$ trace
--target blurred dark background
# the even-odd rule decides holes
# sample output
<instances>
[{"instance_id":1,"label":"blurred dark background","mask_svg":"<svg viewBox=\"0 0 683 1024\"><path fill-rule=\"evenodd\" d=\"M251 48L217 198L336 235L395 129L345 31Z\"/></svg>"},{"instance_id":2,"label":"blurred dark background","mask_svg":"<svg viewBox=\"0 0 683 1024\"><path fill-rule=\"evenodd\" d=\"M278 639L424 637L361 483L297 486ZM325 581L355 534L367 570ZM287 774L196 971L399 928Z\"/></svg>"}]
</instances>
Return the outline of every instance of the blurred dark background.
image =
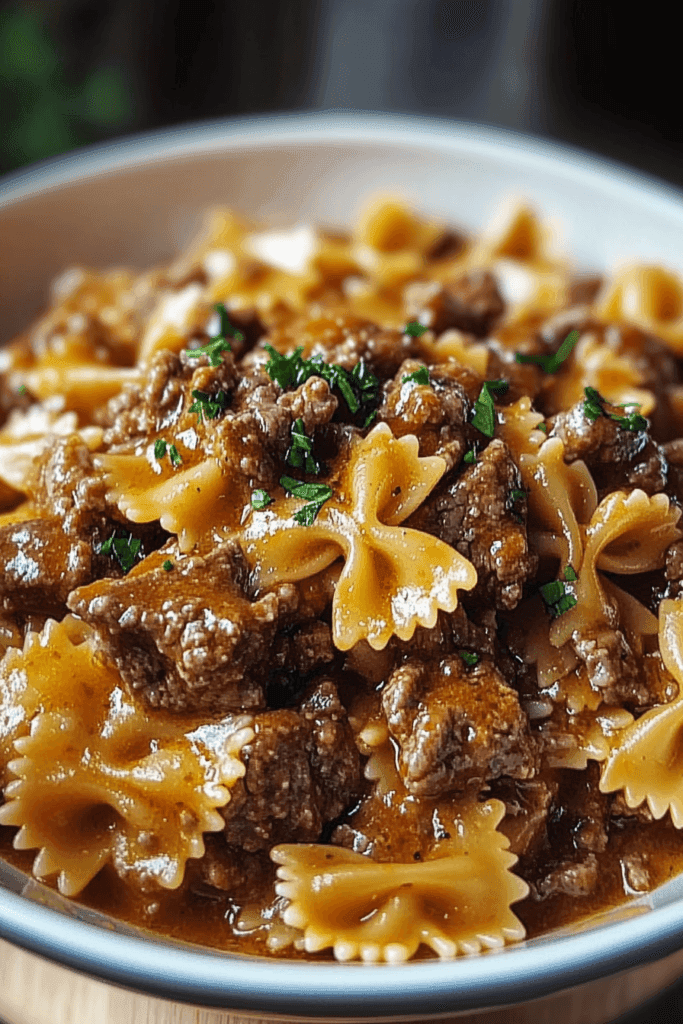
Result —
<instances>
[{"instance_id":1,"label":"blurred dark background","mask_svg":"<svg viewBox=\"0 0 683 1024\"><path fill-rule=\"evenodd\" d=\"M629 17L622 6L593 0L275 0L193 2L182 0L0 0L0 168L7 170L100 139L191 120L277 110L334 108L409 111L476 120L562 139L605 154L683 185L683 131L679 109L679 47L672 8L657 4Z\"/></svg>"}]
</instances>

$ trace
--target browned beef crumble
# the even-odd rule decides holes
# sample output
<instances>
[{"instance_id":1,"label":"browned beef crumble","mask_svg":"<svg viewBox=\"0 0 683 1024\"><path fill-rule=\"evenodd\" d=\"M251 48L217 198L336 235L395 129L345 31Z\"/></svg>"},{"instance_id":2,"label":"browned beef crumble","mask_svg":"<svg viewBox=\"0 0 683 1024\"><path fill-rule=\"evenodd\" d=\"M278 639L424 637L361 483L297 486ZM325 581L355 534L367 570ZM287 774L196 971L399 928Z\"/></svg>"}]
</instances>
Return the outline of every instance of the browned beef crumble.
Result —
<instances>
[{"instance_id":1,"label":"browned beef crumble","mask_svg":"<svg viewBox=\"0 0 683 1024\"><path fill-rule=\"evenodd\" d=\"M451 327L478 337L484 337L489 334L504 312L505 306L494 277L489 271L477 270L466 274L444 285L437 282L415 282L407 286L403 295L407 321L417 320L421 324L439 334Z\"/></svg>"},{"instance_id":2,"label":"browned beef crumble","mask_svg":"<svg viewBox=\"0 0 683 1024\"><path fill-rule=\"evenodd\" d=\"M503 776L526 779L533 776L538 762L534 741L529 734L527 719L520 705L517 693L509 686L488 656L480 659L474 667L468 667L460 656L454 655L437 662L425 662L413 657L394 671L382 693L382 702L391 733L399 747L398 765L406 788L417 796L437 797L472 782L480 783Z\"/></svg>"},{"instance_id":3,"label":"browned beef crumble","mask_svg":"<svg viewBox=\"0 0 683 1024\"><path fill-rule=\"evenodd\" d=\"M324 825L335 819L358 798L361 790L360 759L345 711L332 681L324 679L313 687L298 708L263 712L255 717L255 739L242 750L247 773L232 789L230 802L222 812L226 820L225 837L228 843L250 852L267 850L278 842L314 842L320 839Z\"/></svg>"},{"instance_id":4,"label":"browned beef crumble","mask_svg":"<svg viewBox=\"0 0 683 1024\"><path fill-rule=\"evenodd\" d=\"M565 460L569 463L579 460L584 461L592 473L600 498L615 490L641 489L651 496L666 489L668 465L662 450L652 439L648 430L628 430L604 414L592 420L585 414L583 401L553 418L551 436L560 437L565 446Z\"/></svg>"}]
</instances>

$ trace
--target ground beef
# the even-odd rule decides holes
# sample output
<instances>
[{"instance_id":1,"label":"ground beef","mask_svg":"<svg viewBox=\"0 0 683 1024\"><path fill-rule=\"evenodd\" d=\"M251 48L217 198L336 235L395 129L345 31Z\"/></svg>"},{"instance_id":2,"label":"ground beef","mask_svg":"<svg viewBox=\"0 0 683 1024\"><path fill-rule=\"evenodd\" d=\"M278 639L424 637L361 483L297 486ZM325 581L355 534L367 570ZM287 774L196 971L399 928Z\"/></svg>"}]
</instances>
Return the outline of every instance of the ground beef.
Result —
<instances>
[{"instance_id":1,"label":"ground beef","mask_svg":"<svg viewBox=\"0 0 683 1024\"><path fill-rule=\"evenodd\" d=\"M473 402L480 388L479 382L471 372L453 363L431 370L429 376L429 384L423 385L404 381L405 377L422 368L422 363L409 359L403 363L394 378L385 385L383 400L378 412L378 420L387 422L396 438L413 433L420 441L419 456L438 455L445 459L448 469L459 463L475 433L469 422Z\"/></svg>"},{"instance_id":2,"label":"ground beef","mask_svg":"<svg viewBox=\"0 0 683 1024\"><path fill-rule=\"evenodd\" d=\"M173 556L174 568L169 573L159 566L143 574L132 573L117 582L97 583L75 591L68 606L101 633L103 647L129 686L140 691L150 705L177 711L201 711L212 714L263 706L263 684L269 672L271 646L280 616L292 611L297 603L295 587L285 585L253 602L243 589L247 571L239 547L231 542L216 547L206 558Z\"/></svg>"},{"instance_id":3,"label":"ground beef","mask_svg":"<svg viewBox=\"0 0 683 1024\"><path fill-rule=\"evenodd\" d=\"M410 659L393 672L382 694L382 702L391 733L399 746L399 769L407 789L416 796L438 797L451 790L461 788L473 779L483 781L506 775L521 778L533 776L537 760L534 742L529 735L527 720L515 691L508 686L490 658L484 657L473 667L468 667L460 656L455 655L436 662L426 662L416 657Z\"/></svg>"},{"instance_id":4,"label":"ground beef","mask_svg":"<svg viewBox=\"0 0 683 1024\"><path fill-rule=\"evenodd\" d=\"M477 571L478 581L475 590L464 599L468 605L473 602L508 610L514 608L522 597L524 584L536 571L537 559L529 547L525 522L526 506L520 475L507 447L502 440L494 439L478 456L475 464L467 467L458 478L449 477L406 523L430 533L450 544L471 561Z\"/></svg>"},{"instance_id":5,"label":"ground beef","mask_svg":"<svg viewBox=\"0 0 683 1024\"><path fill-rule=\"evenodd\" d=\"M232 789L230 802L222 812L226 820L225 836L228 843L248 852L265 851L280 842L314 842L320 839L324 825L336 818L358 798L361 787L360 759L344 708L331 681L323 680L313 687L298 709L284 709L265 712L255 717L255 739L241 751L247 772Z\"/></svg>"},{"instance_id":6,"label":"ground beef","mask_svg":"<svg viewBox=\"0 0 683 1024\"><path fill-rule=\"evenodd\" d=\"M667 481L667 462L662 450L652 439L648 430L626 430L607 415L600 415L593 421L585 415L583 400L570 409L554 417L551 436L559 436L565 445L565 460L569 463L579 460L584 461L592 473L600 498L615 490L640 488L650 495L663 492Z\"/></svg>"},{"instance_id":7,"label":"ground beef","mask_svg":"<svg viewBox=\"0 0 683 1024\"><path fill-rule=\"evenodd\" d=\"M450 327L478 337L485 337L502 316L505 306L494 276L488 271L478 270L467 273L451 282L444 284L435 281L415 282L408 285L404 292L404 305L407 321L415 320L439 334Z\"/></svg>"},{"instance_id":8,"label":"ground beef","mask_svg":"<svg viewBox=\"0 0 683 1024\"><path fill-rule=\"evenodd\" d=\"M534 870L535 877L528 877L529 864L523 861L521 866L522 874L531 882L534 895L541 899L560 893L578 897L589 896L598 883L599 871L598 855L606 851L609 834L609 814L611 798L600 792L598 787L600 768L592 761L584 772L578 772L567 769L557 773L559 785L548 814L544 848L538 857Z\"/></svg>"}]
</instances>

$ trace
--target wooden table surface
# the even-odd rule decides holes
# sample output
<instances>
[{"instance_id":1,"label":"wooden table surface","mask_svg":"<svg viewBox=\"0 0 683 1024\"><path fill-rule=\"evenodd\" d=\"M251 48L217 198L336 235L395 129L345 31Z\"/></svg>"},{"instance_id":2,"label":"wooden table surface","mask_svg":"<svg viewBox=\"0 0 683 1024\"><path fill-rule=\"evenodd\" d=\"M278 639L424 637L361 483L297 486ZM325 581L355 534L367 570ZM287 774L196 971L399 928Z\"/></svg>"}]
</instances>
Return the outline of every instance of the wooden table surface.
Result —
<instances>
[{"instance_id":1,"label":"wooden table surface","mask_svg":"<svg viewBox=\"0 0 683 1024\"><path fill-rule=\"evenodd\" d=\"M90 979L20 950L0 940L0 1020L5 1024L269 1024L263 1018L233 1014L228 1011L196 1008L146 996ZM521 1006L450 1018L460 1024L605 1024L653 995L683 975L683 950L663 961ZM445 1018L440 1022L432 1019L430 1024L444 1024Z\"/></svg>"}]
</instances>

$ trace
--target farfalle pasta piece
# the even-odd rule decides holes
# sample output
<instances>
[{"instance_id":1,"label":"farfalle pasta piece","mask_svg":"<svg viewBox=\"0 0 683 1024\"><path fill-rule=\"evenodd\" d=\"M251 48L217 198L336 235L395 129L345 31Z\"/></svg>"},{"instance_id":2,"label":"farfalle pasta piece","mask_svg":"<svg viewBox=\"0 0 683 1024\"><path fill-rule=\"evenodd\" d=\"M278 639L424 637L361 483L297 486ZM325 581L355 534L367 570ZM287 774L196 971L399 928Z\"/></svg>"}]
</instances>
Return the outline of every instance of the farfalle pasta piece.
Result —
<instances>
[{"instance_id":1,"label":"farfalle pasta piece","mask_svg":"<svg viewBox=\"0 0 683 1024\"><path fill-rule=\"evenodd\" d=\"M580 564L570 563L578 574L575 606L554 621L550 634L551 643L559 647L565 644L575 630L581 631L588 622L594 630L600 622L612 628L619 623L620 589L604 583L599 570L616 574L635 574L662 567L667 547L682 534L677 525L682 511L672 505L666 495L660 494L651 497L637 489L628 494L618 491L612 492L598 506L585 530L583 557ZM633 621L637 614L633 599L625 595L625 619ZM644 610L641 620L646 631L653 632L654 618Z\"/></svg>"},{"instance_id":2,"label":"farfalle pasta piece","mask_svg":"<svg viewBox=\"0 0 683 1024\"><path fill-rule=\"evenodd\" d=\"M683 827L683 601L667 599L661 602L659 610L659 636L660 652L664 665L679 685L679 696L675 701L650 709L617 736L603 770L600 782L600 790L606 793L622 790L628 807L635 808L646 802L654 817L659 819L669 811L675 828Z\"/></svg>"},{"instance_id":3,"label":"farfalle pasta piece","mask_svg":"<svg viewBox=\"0 0 683 1024\"><path fill-rule=\"evenodd\" d=\"M340 650L347 650L364 638L375 649L383 649L393 634L406 641L411 638L418 624L433 628L439 608L451 612L457 607L458 589L473 589L477 574L470 562L444 542L419 531L398 526L425 500L445 471L445 461L438 456L419 458L417 438L411 434L395 440L387 424L379 424L363 439L356 442L330 497L310 526L299 526L292 517L301 506L299 499L278 500L271 509L253 513L240 539L262 587L305 579L322 570L342 555L345 564L335 590L332 608L333 641Z\"/></svg>"},{"instance_id":4,"label":"farfalle pasta piece","mask_svg":"<svg viewBox=\"0 0 683 1024\"><path fill-rule=\"evenodd\" d=\"M625 265L608 278L596 298L594 308L596 315L605 321L631 323L665 341L672 350L678 354L683 353L683 283L678 275L663 267L639 264Z\"/></svg>"},{"instance_id":5,"label":"farfalle pasta piece","mask_svg":"<svg viewBox=\"0 0 683 1024\"><path fill-rule=\"evenodd\" d=\"M524 928L509 907L526 895L529 887L509 871L518 858L509 852L507 838L495 830L506 812L502 802L493 799L482 804L469 803L452 829L452 839L441 844L434 859L408 863L380 863L350 850L322 845L281 845L271 850L271 858L279 865L276 892L290 901L283 914L284 922L304 931L304 948L310 952L332 947L336 959L399 962L409 959L423 943L443 958L495 949L524 937Z\"/></svg>"},{"instance_id":6,"label":"farfalle pasta piece","mask_svg":"<svg viewBox=\"0 0 683 1024\"><path fill-rule=\"evenodd\" d=\"M551 413L570 408L583 398L585 386L593 387L613 405L635 406L642 415L649 416L655 406L655 397L652 391L640 386L643 382L643 373L633 360L621 355L593 332L586 332L580 339L573 350L573 358L569 360L564 371L553 378L551 383L544 391L545 403Z\"/></svg>"},{"instance_id":7,"label":"farfalle pasta piece","mask_svg":"<svg viewBox=\"0 0 683 1024\"><path fill-rule=\"evenodd\" d=\"M178 535L179 550L184 553L191 551L199 539L214 523L222 525L228 518L231 503L226 500L227 480L217 459L207 455L192 465L175 467L168 456L162 461L154 458L154 444L149 444L143 454L104 453L96 455L93 461L96 467L102 471L108 488L106 496L131 522L146 523L158 520L163 529Z\"/></svg>"},{"instance_id":8,"label":"farfalle pasta piece","mask_svg":"<svg viewBox=\"0 0 683 1024\"><path fill-rule=\"evenodd\" d=\"M0 431L0 499L4 488L9 488L11 493L31 493L33 482L33 461L51 446L53 437L77 433L92 451L101 444L102 430L97 427L88 427L78 430L78 421L75 412L64 412L61 398L31 406L26 412L14 410Z\"/></svg>"},{"instance_id":9,"label":"farfalle pasta piece","mask_svg":"<svg viewBox=\"0 0 683 1024\"><path fill-rule=\"evenodd\" d=\"M39 849L32 869L38 878L55 875L62 894L76 896L110 859L121 874L135 877L141 886L152 882L171 890L181 884L187 859L204 855L203 833L222 830L224 821L218 810L230 800L230 788L245 770L239 758L240 749L255 736L246 715L231 716L212 724L139 715L137 707L118 685L118 675L99 660L94 633L71 619L66 626L54 624L43 637L32 640L23 653L11 652L5 658L15 666L4 672L26 717L12 729L23 733L30 717L29 732L13 739L17 756L6 767L15 778L4 787L6 802L0 809L0 824L20 827L13 844L19 849Z\"/></svg>"},{"instance_id":10,"label":"farfalle pasta piece","mask_svg":"<svg viewBox=\"0 0 683 1024\"><path fill-rule=\"evenodd\" d=\"M96 362L81 362L68 358L60 358L58 354L52 352L44 354L37 365L25 371L21 376L27 388L43 402L58 393L64 400L65 408L78 414L86 421L91 420L96 409L103 406L127 384L139 379L139 370L135 368L108 365Z\"/></svg>"}]
</instances>

